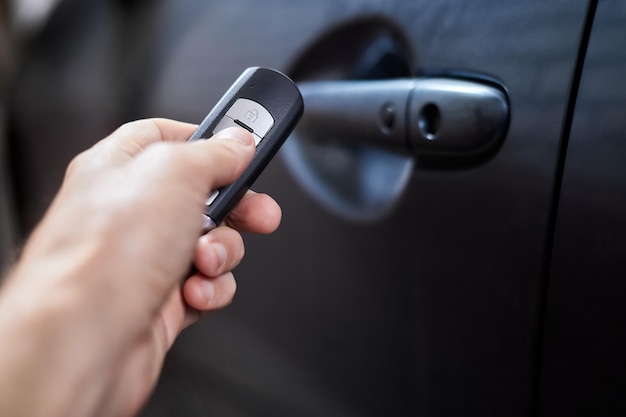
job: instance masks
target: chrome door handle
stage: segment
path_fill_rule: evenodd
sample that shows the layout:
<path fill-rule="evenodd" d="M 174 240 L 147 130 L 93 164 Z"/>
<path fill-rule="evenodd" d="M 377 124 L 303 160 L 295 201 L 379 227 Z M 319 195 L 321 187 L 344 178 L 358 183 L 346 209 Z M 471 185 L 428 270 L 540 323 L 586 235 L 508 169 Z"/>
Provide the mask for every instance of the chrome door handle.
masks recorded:
<path fill-rule="evenodd" d="M 467 79 L 444 77 L 419 77 L 415 78 L 380 80 L 313 81 L 298 83 L 304 99 L 305 112 L 298 129 L 299 136 L 313 141 L 332 141 L 373 145 L 415 155 L 419 157 L 448 158 L 474 157 L 487 154 L 497 148 L 505 136 L 509 122 L 509 103 L 504 89 L 491 84 Z"/>

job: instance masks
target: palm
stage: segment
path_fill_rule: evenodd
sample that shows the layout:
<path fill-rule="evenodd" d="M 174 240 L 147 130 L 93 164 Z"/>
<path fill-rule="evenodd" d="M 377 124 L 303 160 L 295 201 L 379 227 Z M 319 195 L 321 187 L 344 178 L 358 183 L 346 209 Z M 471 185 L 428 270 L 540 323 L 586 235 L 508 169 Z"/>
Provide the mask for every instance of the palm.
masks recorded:
<path fill-rule="evenodd" d="M 115 402 L 104 405 L 103 415 L 112 415 L 131 416 L 137 413 L 152 390 L 158 379 L 163 361 L 168 350 L 174 342 L 177 336 L 188 323 L 194 320 L 193 314 L 186 305 L 179 287 L 175 287 L 157 315 L 148 333 L 136 339 L 131 347 L 125 353 L 125 358 L 117 368 L 119 372 L 118 378 L 113 378 L 115 386 L 110 387 L 111 391 L 109 398 L 114 398 Z"/>

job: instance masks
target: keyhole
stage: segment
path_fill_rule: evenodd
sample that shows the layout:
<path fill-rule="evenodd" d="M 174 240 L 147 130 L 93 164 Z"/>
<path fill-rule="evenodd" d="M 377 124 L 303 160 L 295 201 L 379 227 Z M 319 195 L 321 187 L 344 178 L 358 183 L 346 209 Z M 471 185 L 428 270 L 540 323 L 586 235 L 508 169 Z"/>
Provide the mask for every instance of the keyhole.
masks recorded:
<path fill-rule="evenodd" d="M 437 106 L 431 103 L 424 106 L 419 114 L 418 119 L 418 124 L 421 131 L 424 136 L 427 140 L 434 140 L 440 127 L 441 119 L 440 112 Z"/>

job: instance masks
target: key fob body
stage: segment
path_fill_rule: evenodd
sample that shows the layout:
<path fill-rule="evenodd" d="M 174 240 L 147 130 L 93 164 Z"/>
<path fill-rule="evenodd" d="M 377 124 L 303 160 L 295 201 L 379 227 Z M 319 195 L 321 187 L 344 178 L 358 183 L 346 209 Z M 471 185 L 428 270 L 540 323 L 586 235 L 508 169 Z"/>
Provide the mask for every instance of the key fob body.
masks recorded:
<path fill-rule="evenodd" d="M 189 140 L 192 141 L 210 138 L 214 134 L 228 127 L 235 126 L 243 127 L 252 133 L 256 146 L 256 155 L 247 169 L 236 181 L 229 185 L 214 191 L 206 200 L 204 230 L 209 230 L 219 225 L 251 186 L 276 153 L 295 127 L 303 112 L 304 107 L 302 97 L 296 85 L 284 74 L 268 68 L 253 67 L 245 70 L 209 113 Z"/>

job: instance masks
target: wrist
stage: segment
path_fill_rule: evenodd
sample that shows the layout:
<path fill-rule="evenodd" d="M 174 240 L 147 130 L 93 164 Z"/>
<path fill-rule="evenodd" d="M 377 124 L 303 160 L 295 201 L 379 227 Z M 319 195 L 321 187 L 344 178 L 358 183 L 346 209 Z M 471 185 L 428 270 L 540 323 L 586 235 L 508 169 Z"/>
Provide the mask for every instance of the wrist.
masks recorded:
<path fill-rule="evenodd" d="M 96 336 L 101 332 L 94 324 L 94 310 L 87 305 L 84 286 L 68 285 L 69 271 L 58 268 L 60 260 L 42 257 L 35 262 L 26 258 L 18 263 L 8 278 L 0 293 L 0 340 L 4 341 L 0 346 L 0 403 L 0 415 L 56 416 L 83 415 L 95 404 L 98 381 L 103 376 L 98 372 L 106 353 L 100 350 L 101 343 Z M 79 270 L 73 270 L 71 275 L 78 274 Z"/>
<path fill-rule="evenodd" d="M 0 415 L 32 416 L 45 415 L 60 415 L 69 409 L 69 393 L 64 391 L 70 389 L 73 367 L 60 371 L 68 359 L 63 351 L 67 344 L 58 342 L 64 331 L 63 326 L 66 313 L 70 309 L 65 302 L 56 297 L 49 300 L 43 300 L 30 296 L 24 287 L 14 284 L 19 277 L 16 272 L 9 277 L 9 282 L 0 295 L 0 340 L 5 341 L 0 347 Z"/>

